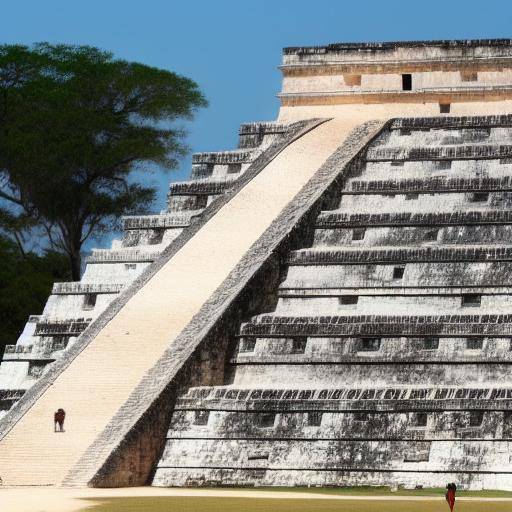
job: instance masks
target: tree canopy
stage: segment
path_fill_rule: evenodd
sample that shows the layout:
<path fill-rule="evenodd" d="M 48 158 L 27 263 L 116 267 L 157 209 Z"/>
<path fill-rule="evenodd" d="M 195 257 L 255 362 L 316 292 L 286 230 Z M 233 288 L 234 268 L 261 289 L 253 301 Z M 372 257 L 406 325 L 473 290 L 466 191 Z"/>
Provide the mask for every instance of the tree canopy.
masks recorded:
<path fill-rule="evenodd" d="M 118 216 L 146 212 L 154 199 L 155 189 L 135 180 L 133 171 L 151 172 L 151 167 L 155 164 L 165 169 L 175 168 L 179 158 L 185 154 L 184 132 L 174 125 L 177 119 L 190 119 L 198 108 L 206 106 L 207 102 L 195 82 L 178 74 L 138 63 L 115 59 L 111 53 L 89 46 L 52 45 L 47 43 L 39 43 L 30 47 L 17 45 L 0 45 L 0 227 L 23 248 L 24 236 L 38 228 L 47 239 L 50 247 L 67 255 L 73 280 L 80 278 L 80 255 L 83 244 L 89 237 L 112 229 Z"/>

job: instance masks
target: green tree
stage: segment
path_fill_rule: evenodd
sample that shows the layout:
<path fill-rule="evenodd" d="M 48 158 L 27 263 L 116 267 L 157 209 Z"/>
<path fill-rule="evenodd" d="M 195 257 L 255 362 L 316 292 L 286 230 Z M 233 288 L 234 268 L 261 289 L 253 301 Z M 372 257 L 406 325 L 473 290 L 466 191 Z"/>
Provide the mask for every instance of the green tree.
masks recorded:
<path fill-rule="evenodd" d="M 146 212 L 154 199 L 155 189 L 135 180 L 157 165 L 165 169 L 175 168 L 178 160 L 187 150 L 183 140 L 185 133 L 174 125 L 176 120 L 190 119 L 198 108 L 207 104 L 196 83 L 172 72 L 137 63 L 114 59 L 111 53 L 87 46 L 54 45 L 39 43 L 31 47 L 12 45 L 0 45 L 0 222 L 22 249 L 26 232 L 32 233 L 35 228 L 42 229 L 52 249 L 66 253 L 69 260 L 73 280 L 80 279 L 80 255 L 83 244 L 92 234 L 97 235 L 113 228 L 120 215 Z"/>
<path fill-rule="evenodd" d="M 60 253 L 48 251 L 41 255 L 30 252 L 22 253 L 16 243 L 0 235 L 0 293 L 0 357 L 3 352 L 5 344 L 14 343 L 20 333 L 29 315 L 41 312 L 52 288 L 53 282 L 57 280 L 61 281 L 70 279 L 69 266 L 66 256 Z"/>

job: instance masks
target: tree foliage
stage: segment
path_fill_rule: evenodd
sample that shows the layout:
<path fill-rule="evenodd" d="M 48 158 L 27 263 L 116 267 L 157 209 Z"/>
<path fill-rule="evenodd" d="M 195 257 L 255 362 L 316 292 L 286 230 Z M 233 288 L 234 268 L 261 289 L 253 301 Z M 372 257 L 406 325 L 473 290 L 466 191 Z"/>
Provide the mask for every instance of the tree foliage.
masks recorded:
<path fill-rule="evenodd" d="M 19 335 L 29 315 L 35 312 L 41 312 L 52 287 L 53 282 L 57 280 L 61 281 L 69 279 L 69 266 L 66 256 L 57 252 L 47 251 L 42 256 L 31 252 L 22 253 L 17 244 L 0 235 L 0 358 L 5 344 L 14 343 Z"/>
<path fill-rule="evenodd" d="M 134 180 L 133 171 L 150 172 L 153 164 L 172 170 L 187 149 L 183 141 L 184 132 L 174 126 L 177 119 L 191 118 L 198 108 L 207 104 L 194 81 L 174 73 L 137 63 L 114 59 L 111 53 L 87 46 L 54 45 L 40 43 L 31 47 L 12 45 L 0 45 L 0 224 L 23 248 L 23 234 L 35 228 L 42 228 L 52 248 L 65 253 L 69 259 L 73 280 L 80 279 L 80 249 L 90 236 L 112 229 L 115 219 L 122 215 L 145 212 L 154 200 L 155 189 Z"/>

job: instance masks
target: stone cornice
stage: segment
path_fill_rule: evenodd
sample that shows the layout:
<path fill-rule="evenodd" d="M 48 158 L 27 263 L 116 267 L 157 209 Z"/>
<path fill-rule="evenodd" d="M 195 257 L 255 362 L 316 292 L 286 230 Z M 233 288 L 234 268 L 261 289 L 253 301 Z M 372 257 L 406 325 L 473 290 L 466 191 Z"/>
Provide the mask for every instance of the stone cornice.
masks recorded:
<path fill-rule="evenodd" d="M 92 293 L 97 294 L 118 294 L 124 286 L 124 284 L 102 283 L 67 282 L 58 282 L 53 284 L 52 294 L 57 295 L 71 295 Z"/>
<path fill-rule="evenodd" d="M 190 215 L 186 215 L 186 212 L 178 212 L 170 214 L 131 216 L 126 216 L 122 218 L 122 226 L 123 230 L 146 229 L 171 228 L 184 228 L 189 225 L 193 216 L 198 215 L 201 211 L 195 211 Z"/>
<path fill-rule="evenodd" d="M 406 212 L 374 213 L 353 213 L 334 211 L 323 211 L 318 218 L 316 224 L 316 229 L 348 229 L 356 227 L 368 227 L 417 226 L 455 226 L 478 225 L 503 225 L 512 224 L 512 210 L 483 210 L 439 212 Z"/>
<path fill-rule="evenodd" d="M 476 116 L 449 116 L 421 117 L 417 118 L 413 117 L 399 118 L 393 120 L 389 127 L 390 130 L 403 129 L 417 130 L 426 129 L 453 129 L 476 128 L 499 127 L 507 127 L 512 126 L 512 114 L 504 114 L 502 115 Z"/>
<path fill-rule="evenodd" d="M 504 101 L 512 99 L 512 86 L 483 86 L 434 88 L 416 89 L 411 91 L 389 90 L 341 91 L 336 92 L 330 91 L 283 93 L 277 94 L 282 106 L 353 104 L 406 103 L 436 103 L 471 102 L 477 101 L 481 102 Z"/>
<path fill-rule="evenodd" d="M 279 67 L 284 77 L 295 77 L 328 76 L 348 74 L 395 74 L 442 71 L 451 72 L 469 71 L 474 72 L 501 72 L 512 68 L 512 56 L 503 58 L 487 59 L 483 61 L 463 59 L 438 59 L 411 61 L 398 61 L 376 62 L 372 63 L 366 62 L 328 63 L 330 62 L 286 64 Z"/>
<path fill-rule="evenodd" d="M 151 262 L 158 258 L 160 251 L 119 250 L 104 249 L 106 250 L 94 250 L 92 254 L 87 257 L 86 261 L 88 264 L 93 263 L 111 263 L 134 262 Z"/>
<path fill-rule="evenodd" d="M 202 180 L 182 182 L 175 183 L 171 183 L 169 189 L 168 196 L 185 195 L 220 195 L 226 192 L 235 183 L 236 179 L 231 179 L 229 180 L 220 180 L 216 181 L 210 180 Z"/>
<path fill-rule="evenodd" d="M 463 49 L 480 48 L 512 48 L 512 38 L 495 38 L 493 39 L 442 40 L 422 40 L 400 41 L 374 42 L 349 42 L 333 43 L 326 45 L 310 46 L 288 47 L 283 48 L 283 55 L 290 55 L 325 54 L 327 53 L 346 51 L 366 51 L 371 50 L 376 52 L 394 50 L 401 48 L 441 48 L 446 50 L 459 48 Z"/>
<path fill-rule="evenodd" d="M 350 183 L 350 188 L 343 191 L 343 195 L 360 194 L 394 194 L 419 193 L 466 193 L 474 191 L 495 192 L 504 192 L 512 190 L 512 177 L 507 176 L 496 178 L 487 177 L 481 178 L 467 178 L 459 177 L 451 178 L 443 177 L 403 179 L 377 180 L 371 181 L 355 180 Z M 429 155 L 425 155 L 428 160 Z"/>
<path fill-rule="evenodd" d="M 372 162 L 396 161 L 457 160 L 476 160 L 491 159 L 512 158 L 512 145 L 489 145 L 485 144 L 475 145 L 440 146 L 422 147 L 391 147 L 375 148 L 369 149 L 366 155 L 366 160 Z M 489 180 L 498 178 L 488 178 Z M 466 178 L 459 178 L 464 179 L 469 180 Z"/>
<path fill-rule="evenodd" d="M 380 247 L 372 248 L 368 247 L 350 248 L 324 248 L 304 249 L 291 252 L 288 259 L 288 264 L 301 266 L 356 265 L 402 263 L 444 262 L 448 263 L 481 261 L 485 262 L 504 261 L 512 261 L 512 246 L 500 246 L 492 245 L 468 246 L 454 245 L 414 247 Z"/>
<path fill-rule="evenodd" d="M 219 164 L 242 163 L 250 162 L 254 156 L 254 151 L 240 150 L 231 150 L 233 151 L 213 152 L 194 153 L 192 157 L 192 164 L 199 164 L 203 163 L 210 164 Z"/>
<path fill-rule="evenodd" d="M 509 336 L 512 332 L 512 315 L 403 315 L 399 316 L 383 315 L 362 315 L 318 317 L 282 317 L 266 315 L 262 315 L 242 326 L 241 336 L 285 337 L 300 336 L 335 337 L 372 336 L 452 336 Z"/>

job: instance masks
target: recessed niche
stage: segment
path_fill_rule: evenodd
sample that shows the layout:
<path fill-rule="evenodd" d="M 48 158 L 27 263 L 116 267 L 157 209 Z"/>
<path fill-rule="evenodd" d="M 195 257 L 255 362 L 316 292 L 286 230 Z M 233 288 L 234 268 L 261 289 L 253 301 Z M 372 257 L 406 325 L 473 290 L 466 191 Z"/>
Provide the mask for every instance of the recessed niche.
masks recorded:
<path fill-rule="evenodd" d="M 380 338 L 367 337 L 369 338 L 361 338 L 358 342 L 358 351 L 365 352 L 374 352 L 380 350 L 381 340 Z"/>
<path fill-rule="evenodd" d="M 402 90 L 404 91 L 408 91 L 412 90 L 412 74 L 402 74 Z"/>
<path fill-rule="evenodd" d="M 471 350 L 479 350 L 483 348 L 483 338 L 471 337 L 466 339 L 466 349 Z"/>
<path fill-rule="evenodd" d="M 344 295 L 339 297 L 339 304 L 342 305 L 356 305 L 358 302 L 358 296 L 356 295 Z"/>
<path fill-rule="evenodd" d="M 393 279 L 402 279 L 404 275 L 405 269 L 405 267 L 403 266 L 395 266 L 393 270 Z"/>
<path fill-rule="evenodd" d="M 354 228 L 352 231 L 352 240 L 354 241 L 358 241 L 363 240 L 365 236 L 366 228 Z"/>
<path fill-rule="evenodd" d="M 435 337 L 428 337 L 423 340 L 423 350 L 437 350 L 439 347 L 439 338 Z"/>
<path fill-rule="evenodd" d="M 463 294 L 461 300 L 461 306 L 464 307 L 479 307 L 481 304 L 481 295 L 477 294 Z"/>

